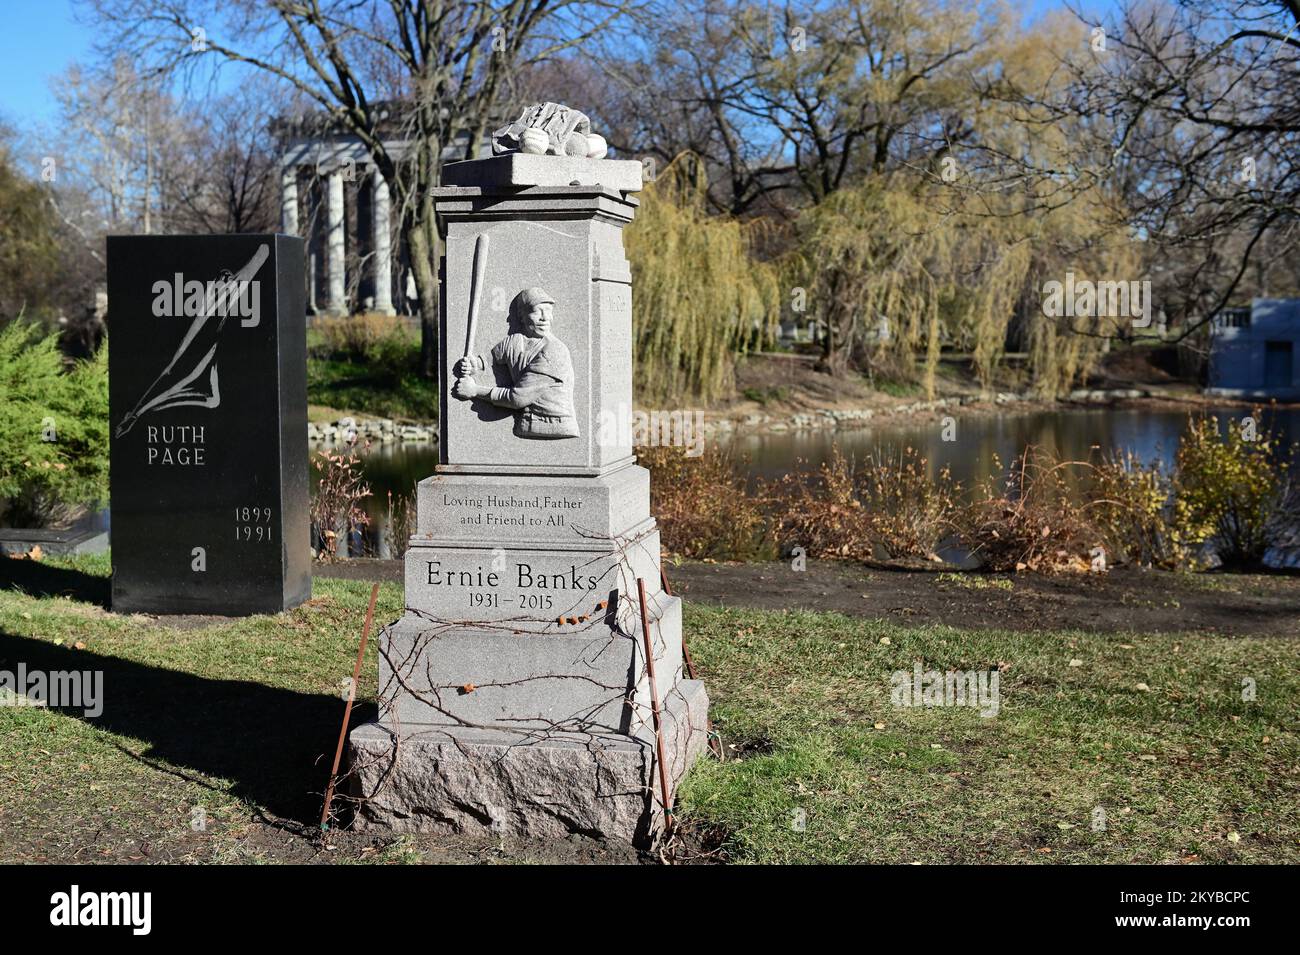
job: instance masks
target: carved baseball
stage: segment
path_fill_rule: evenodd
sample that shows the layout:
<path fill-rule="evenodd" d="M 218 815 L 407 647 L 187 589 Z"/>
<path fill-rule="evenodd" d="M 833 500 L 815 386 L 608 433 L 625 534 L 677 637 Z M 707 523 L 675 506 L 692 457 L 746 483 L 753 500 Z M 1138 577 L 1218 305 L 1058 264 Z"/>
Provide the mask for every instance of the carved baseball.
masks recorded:
<path fill-rule="evenodd" d="M 607 155 L 608 149 L 607 142 L 602 136 L 594 134 L 590 134 L 586 136 L 587 146 L 587 154 L 588 158 L 597 159 L 602 159 Z"/>
<path fill-rule="evenodd" d="M 525 129 L 521 136 L 521 151 L 529 154 L 545 154 L 549 145 L 549 135 L 543 130 L 536 127 Z"/>
<path fill-rule="evenodd" d="M 566 155 L 574 157 L 583 158 L 587 156 L 588 150 L 588 145 L 586 136 L 577 132 L 572 132 L 565 142 L 564 151 Z"/>

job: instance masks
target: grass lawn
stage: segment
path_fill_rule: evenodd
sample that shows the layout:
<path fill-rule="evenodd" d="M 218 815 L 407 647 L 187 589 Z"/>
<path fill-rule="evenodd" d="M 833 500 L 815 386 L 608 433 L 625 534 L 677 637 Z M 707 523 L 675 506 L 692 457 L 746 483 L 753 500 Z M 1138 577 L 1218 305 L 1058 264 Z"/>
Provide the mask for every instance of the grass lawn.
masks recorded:
<path fill-rule="evenodd" d="M 698 843 L 733 862 L 1300 862 L 1300 751 L 1296 734 L 1300 679 L 1300 643 L 1284 639 L 1022 633 L 880 623 L 830 613 L 742 611 L 693 605 L 685 613 L 692 653 L 713 698 L 713 718 L 733 758 L 698 763 L 681 794 L 680 816 Z M 114 616 L 92 601 L 0 590 L 0 668 L 103 669 L 106 710 L 97 720 L 31 707 L 0 706 L 0 861 L 305 861 L 342 709 L 340 692 L 351 671 L 369 584 L 318 577 L 312 603 L 285 614 L 238 620 L 186 618 L 182 628 L 148 617 Z M 971 709 L 896 709 L 890 703 L 890 674 L 918 660 L 933 669 L 1000 667 L 1000 713 L 990 719 Z M 439 858 L 437 841 L 408 837 L 345 845 L 329 861 L 416 861 Z M 50 587 L 94 598 L 109 568 L 104 557 L 47 562 Z M 401 613 L 401 589 L 384 585 L 377 616 L 386 621 Z M 373 699 L 376 664 L 372 645 L 359 692 Z M 1241 699 L 1245 678 L 1255 680 L 1256 700 Z"/>

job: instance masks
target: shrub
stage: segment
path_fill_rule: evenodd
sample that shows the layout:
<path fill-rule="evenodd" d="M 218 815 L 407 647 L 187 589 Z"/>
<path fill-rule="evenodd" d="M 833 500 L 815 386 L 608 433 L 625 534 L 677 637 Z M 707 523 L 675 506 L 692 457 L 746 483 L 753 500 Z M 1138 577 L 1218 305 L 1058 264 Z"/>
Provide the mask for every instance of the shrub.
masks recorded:
<path fill-rule="evenodd" d="M 999 571 L 1040 570 L 1088 570 L 1096 548 L 1104 546 L 1101 533 L 1089 520 L 1085 507 L 1076 494 L 1080 469 L 1089 468 L 1088 462 L 1062 461 L 1040 448 L 1030 447 L 1016 459 L 1000 486 L 996 477 L 988 479 L 977 491 L 976 499 L 958 516 L 961 540 L 988 570 Z M 995 471 L 1001 470 L 995 456 Z"/>
<path fill-rule="evenodd" d="M 743 560 L 771 556 L 773 552 L 760 502 L 746 487 L 743 464 L 727 451 L 711 446 L 700 456 L 689 458 L 681 447 L 645 447 L 636 449 L 639 461 L 651 470 L 651 505 L 661 531 L 664 549 L 684 557 Z"/>
<path fill-rule="evenodd" d="M 396 559 L 404 557 L 411 537 L 416 530 L 417 518 L 417 493 L 394 495 L 391 489 L 387 495 L 387 529 L 390 557 Z"/>
<path fill-rule="evenodd" d="M 1288 461 L 1282 459 L 1280 442 L 1273 430 L 1263 430 L 1261 409 L 1255 408 L 1250 417 L 1221 431 L 1214 416 L 1193 417 L 1178 449 L 1174 494 L 1173 533 L 1185 563 L 1195 563 L 1200 546 L 1210 543 L 1225 565 L 1257 563 L 1277 534 L 1300 519 Z"/>
<path fill-rule="evenodd" d="M 311 504 L 310 517 L 318 542 L 315 548 L 318 558 L 327 561 L 336 558 L 339 531 L 350 537 L 352 531 L 367 527 L 370 519 L 360 503 L 371 494 L 371 489 L 361 476 L 360 459 L 353 444 L 348 444 L 336 451 L 318 451 L 311 463 L 320 476 Z"/>
<path fill-rule="evenodd" d="M 417 343 L 401 318 L 377 313 L 368 313 L 351 316 L 317 318 L 311 327 L 316 344 L 314 350 L 328 356 L 387 364 L 403 359 Z"/>
<path fill-rule="evenodd" d="M 932 557 L 940 542 L 954 530 L 952 518 L 961 490 L 946 467 L 931 476 L 929 462 L 910 446 L 896 453 L 879 449 L 858 465 L 847 459 L 836 449 L 815 475 L 804 470 L 787 475 L 767 488 L 766 500 L 774 515 L 780 541 L 803 546 L 810 556 L 871 559 L 881 547 L 892 557 L 911 556 Z"/>
<path fill-rule="evenodd" d="M 108 461 L 108 407 L 107 344 L 90 361 L 80 362 L 68 372 L 57 347 L 57 335 L 35 324 L 19 319 L 0 329 L 0 440 L 0 510 L 8 523 L 20 526 L 40 526 L 67 519 L 77 508 L 101 503 L 107 499 Z"/>
<path fill-rule="evenodd" d="M 1169 524 L 1172 481 L 1159 462 L 1145 465 L 1130 452 L 1110 452 L 1092 465 L 1086 492 L 1088 517 L 1097 530 L 1110 563 L 1119 563 L 1126 560 L 1149 565 L 1168 565 L 1175 561 L 1175 547 Z"/>
<path fill-rule="evenodd" d="M 868 558 L 872 556 L 869 516 L 855 494 L 853 466 L 835 450 L 830 461 L 815 472 L 797 469 L 766 486 L 764 494 L 765 503 L 772 514 L 776 535 L 784 553 L 796 546 L 802 547 L 808 556 L 827 558 Z"/>
<path fill-rule="evenodd" d="M 750 491 L 741 465 L 730 453 L 712 448 L 701 458 L 687 458 L 679 449 L 643 449 L 641 459 L 653 469 L 652 500 L 668 550 L 688 557 L 745 560 L 798 546 L 816 558 L 871 560 L 883 549 L 891 557 L 932 557 L 944 539 L 955 538 L 989 571 L 1084 571 L 1127 562 L 1193 567 L 1202 548 L 1210 544 L 1226 565 L 1257 563 L 1267 549 L 1300 527 L 1300 501 L 1285 450 L 1272 431 L 1246 436 L 1261 416 L 1257 408 L 1252 417 L 1222 433 L 1213 417 L 1192 420 L 1178 450 L 1175 469 L 1140 462 L 1129 452 L 1115 452 L 1087 461 L 1062 460 L 1044 449 L 1029 447 L 1005 473 L 995 457 L 994 475 L 976 487 L 969 502 L 946 468 L 935 471 L 915 448 L 876 452 L 857 464 L 836 451 L 818 470 L 800 469 Z"/>

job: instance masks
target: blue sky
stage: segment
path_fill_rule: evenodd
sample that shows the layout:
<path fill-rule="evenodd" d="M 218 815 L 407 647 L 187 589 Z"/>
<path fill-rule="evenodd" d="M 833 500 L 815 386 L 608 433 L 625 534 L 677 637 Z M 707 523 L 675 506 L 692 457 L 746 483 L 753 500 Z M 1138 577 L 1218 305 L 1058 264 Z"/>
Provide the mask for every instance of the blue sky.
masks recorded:
<path fill-rule="evenodd" d="M 53 120 L 57 107 L 49 89 L 49 80 L 63 71 L 72 60 L 89 60 L 93 41 L 93 28 L 74 21 L 72 0 L 0 0 L 0 115 L 16 124 Z"/>
<path fill-rule="evenodd" d="M 0 117 L 21 126 L 37 122 L 49 122 L 55 118 L 56 105 L 49 88 L 49 80 L 61 73 L 72 60 L 89 61 L 94 40 L 94 28 L 78 20 L 73 0 L 0 0 Z M 1064 4 L 1058 0 L 1029 0 L 1016 5 L 1033 16 Z"/>

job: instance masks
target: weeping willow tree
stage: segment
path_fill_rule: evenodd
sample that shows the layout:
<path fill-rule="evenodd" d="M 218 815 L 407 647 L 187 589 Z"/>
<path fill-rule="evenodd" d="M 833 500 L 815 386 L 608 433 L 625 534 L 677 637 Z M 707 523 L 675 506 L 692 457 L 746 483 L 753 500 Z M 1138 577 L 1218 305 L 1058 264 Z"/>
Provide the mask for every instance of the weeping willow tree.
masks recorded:
<path fill-rule="evenodd" d="M 895 377 L 908 377 L 914 356 L 925 342 L 927 354 L 941 341 L 939 326 L 940 290 L 930 267 L 945 252 L 946 230 L 937 227 L 910 191 L 898 187 L 897 177 L 873 176 L 853 188 L 841 189 L 799 217 L 802 239 L 793 272 L 806 284 L 810 308 L 824 321 L 822 363 L 832 371 L 842 371 L 850 365 Z"/>
<path fill-rule="evenodd" d="M 777 266 L 755 258 L 756 231 L 761 225 L 708 214 L 706 204 L 707 183 L 701 163 L 688 153 L 676 158 L 641 195 L 641 208 L 626 235 L 626 249 L 637 284 L 633 302 L 637 397 L 644 402 L 695 400 L 708 403 L 732 394 L 736 357 L 775 338 L 781 295 Z"/>
<path fill-rule="evenodd" d="M 1111 339 L 1121 335 L 1132 319 L 1127 316 L 1101 314 L 1095 308 L 1089 313 L 1070 316 L 1048 316 L 1042 312 L 1041 293 L 1034 301 L 1039 308 L 1028 323 L 1029 364 L 1033 374 L 1033 389 L 1040 397 L 1057 397 L 1071 389 L 1083 376 L 1092 371 Z M 1123 280 L 1140 275 L 1142 267 L 1139 248 L 1116 240 L 1068 258 L 1057 255 L 1055 264 L 1042 263 L 1033 273 L 1044 281 L 1063 281 L 1066 272 L 1073 272 L 1077 281 L 1109 281 L 1118 276 Z"/>
<path fill-rule="evenodd" d="M 984 391 L 990 391 L 1006 350 L 1008 332 L 1023 292 L 1032 259 L 1031 248 L 1023 239 L 1006 235 L 1005 222 L 986 221 L 955 230 L 951 240 L 954 254 L 945 277 L 952 288 L 963 291 L 962 308 L 954 310 L 948 334 L 954 348 L 969 355 L 976 380 Z M 927 365 L 927 374 L 932 376 L 935 356 Z"/>
<path fill-rule="evenodd" d="M 1046 281 L 1062 282 L 1070 272 L 1079 280 L 1108 281 L 1136 279 L 1144 271 L 1142 249 L 1129 235 L 1121 214 L 1093 194 L 1045 212 L 1011 211 L 1009 202 L 1001 215 L 967 221 L 962 229 L 967 241 L 959 243 L 954 265 L 963 288 L 971 289 L 970 305 L 958 324 L 960 347 L 971 352 L 975 374 L 982 387 L 990 390 L 1014 321 L 1021 330 L 1019 338 L 1027 350 L 1032 390 L 1041 397 L 1054 398 L 1070 390 L 1102 357 L 1111 338 L 1122 333 L 1129 317 L 1095 313 L 1066 316 L 1049 315 L 1044 306 Z"/>
<path fill-rule="evenodd" d="M 917 178 L 901 174 L 871 177 L 855 187 L 842 190 L 801 217 L 802 240 L 797 269 L 809 284 L 811 301 L 825 324 L 823 364 L 835 372 L 849 367 L 906 381 L 917 377 L 917 358 L 921 358 L 920 378 L 928 395 L 933 396 L 938 363 L 945 344 L 973 352 L 978 379 L 988 386 L 1003 352 L 1008 325 L 1032 256 L 1002 217 L 978 218 L 938 208 Z"/>
<path fill-rule="evenodd" d="M 1056 208 L 1040 209 L 1032 194 L 997 195 L 947 190 L 912 172 L 870 177 L 806 211 L 800 219 L 801 239 L 795 271 L 810 287 L 810 304 L 825 323 L 822 363 L 832 371 L 858 370 L 899 380 L 919 380 L 931 398 L 943 346 L 970 354 L 976 378 L 985 389 L 991 389 L 1014 321 L 1025 327 L 1034 390 L 1047 398 L 1061 394 L 1090 369 L 1126 319 L 1096 315 L 1049 317 L 1042 311 L 1042 283 L 1051 278 L 1063 280 L 1067 271 L 1095 280 L 1136 278 L 1142 271 L 1140 251 L 1123 226 L 1122 216 L 1094 192 Z"/>

